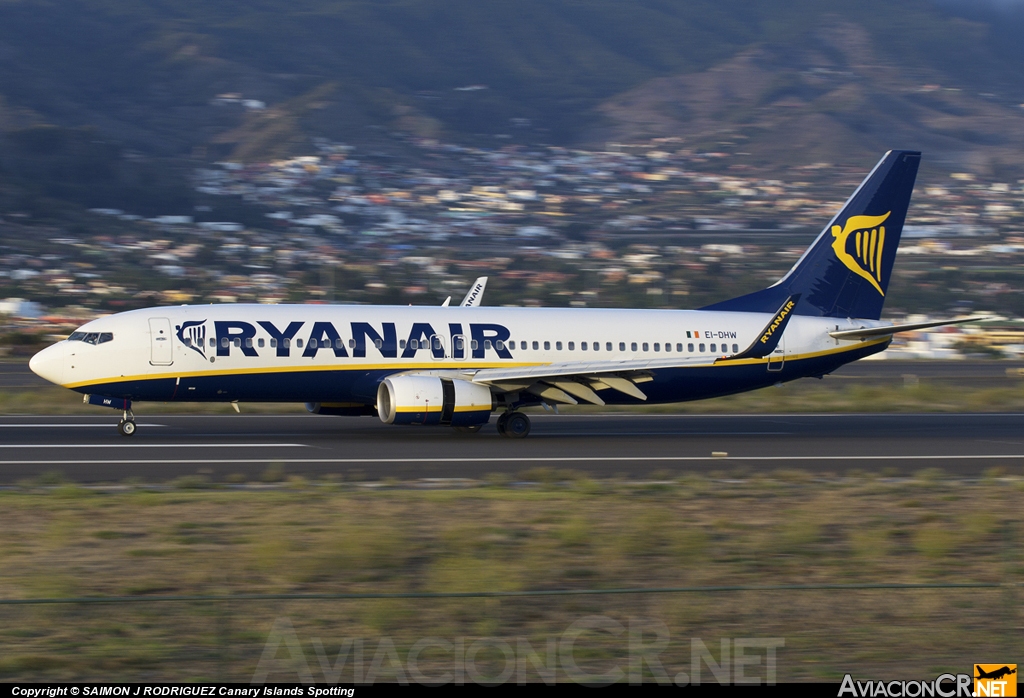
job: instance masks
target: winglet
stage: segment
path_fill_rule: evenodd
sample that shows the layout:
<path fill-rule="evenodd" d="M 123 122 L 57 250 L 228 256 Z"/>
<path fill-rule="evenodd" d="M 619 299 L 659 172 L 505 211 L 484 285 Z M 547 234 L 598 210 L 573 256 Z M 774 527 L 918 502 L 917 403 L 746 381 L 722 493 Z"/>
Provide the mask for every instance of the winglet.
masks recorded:
<path fill-rule="evenodd" d="M 789 296 L 751 345 L 742 352 L 725 358 L 730 360 L 745 358 L 762 358 L 771 354 L 777 346 L 800 298 L 800 293 Z"/>
<path fill-rule="evenodd" d="M 463 307 L 475 307 L 480 305 L 482 300 L 483 294 L 487 283 L 488 277 L 478 277 L 460 304 Z"/>

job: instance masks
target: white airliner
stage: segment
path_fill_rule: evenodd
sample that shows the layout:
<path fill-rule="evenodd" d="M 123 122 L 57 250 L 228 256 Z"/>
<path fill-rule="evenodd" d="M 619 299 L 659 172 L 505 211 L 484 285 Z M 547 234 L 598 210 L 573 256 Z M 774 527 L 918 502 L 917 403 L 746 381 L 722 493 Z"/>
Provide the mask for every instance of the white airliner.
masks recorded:
<path fill-rule="evenodd" d="M 519 408 L 533 405 L 666 403 L 701 399 L 747 391 L 803 377 L 822 376 L 844 364 L 884 350 L 896 332 L 967 321 L 976 317 L 897 326 L 879 320 L 920 159 L 919 152 L 889 151 L 784 278 L 767 289 L 698 310 L 664 310 L 480 307 L 485 278 L 476 282 L 461 306 L 253 305 L 159 307 L 120 313 L 92 321 L 31 358 L 30 369 L 49 381 L 84 394 L 87 403 L 121 410 L 120 434 L 134 434 L 133 401 L 304 402 L 310 412 L 339 415 L 375 415 L 388 424 L 442 425 L 476 432 L 498 411 L 497 431 L 507 437 L 526 437 L 531 421 Z"/>

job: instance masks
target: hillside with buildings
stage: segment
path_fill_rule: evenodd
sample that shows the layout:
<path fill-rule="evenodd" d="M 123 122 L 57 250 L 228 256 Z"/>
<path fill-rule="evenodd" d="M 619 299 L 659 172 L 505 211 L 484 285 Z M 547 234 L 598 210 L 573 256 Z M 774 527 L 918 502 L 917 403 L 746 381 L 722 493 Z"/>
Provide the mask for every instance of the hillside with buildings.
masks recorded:
<path fill-rule="evenodd" d="M 529 0 L 515 5 L 344 0 L 244 5 L 69 0 L 57 11 L 45 0 L 0 4 L 0 297 L 12 348 L 38 334 L 60 334 L 86 317 L 158 303 L 275 302 L 437 303 L 462 293 L 476 275 L 489 275 L 488 303 L 526 305 L 696 307 L 758 288 L 782 275 L 887 148 L 920 147 L 926 154 L 887 309 L 892 317 L 985 310 L 1008 319 L 1024 315 L 1020 267 L 1024 250 L 1024 52 L 1016 38 L 1021 17 L 920 0 L 907 3 L 762 2 L 615 3 Z M 935 336 L 936 352 L 971 350 L 976 338 Z M 1016 335 L 1003 334 L 999 346 L 1017 346 Z"/>

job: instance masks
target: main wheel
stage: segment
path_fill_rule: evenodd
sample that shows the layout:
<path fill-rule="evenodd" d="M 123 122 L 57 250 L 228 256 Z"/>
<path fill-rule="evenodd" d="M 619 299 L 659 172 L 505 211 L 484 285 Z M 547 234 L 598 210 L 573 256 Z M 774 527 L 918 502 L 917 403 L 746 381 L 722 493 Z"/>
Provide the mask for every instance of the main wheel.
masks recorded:
<path fill-rule="evenodd" d="M 496 422 L 496 426 L 497 430 L 500 435 L 506 435 L 506 426 L 510 412 L 506 412 L 499 415 L 499 416 Z"/>
<path fill-rule="evenodd" d="M 134 421 L 128 420 L 123 420 L 119 422 L 118 428 L 119 432 L 122 436 L 132 436 L 136 431 L 136 425 Z"/>
<path fill-rule="evenodd" d="M 507 437 L 514 438 L 524 438 L 530 433 L 531 423 L 527 415 L 521 412 L 513 412 L 507 416 L 502 434 Z"/>
<path fill-rule="evenodd" d="M 480 431 L 483 425 L 481 424 L 475 424 L 477 425 L 461 426 L 456 426 L 452 428 L 459 433 L 476 433 Z"/>

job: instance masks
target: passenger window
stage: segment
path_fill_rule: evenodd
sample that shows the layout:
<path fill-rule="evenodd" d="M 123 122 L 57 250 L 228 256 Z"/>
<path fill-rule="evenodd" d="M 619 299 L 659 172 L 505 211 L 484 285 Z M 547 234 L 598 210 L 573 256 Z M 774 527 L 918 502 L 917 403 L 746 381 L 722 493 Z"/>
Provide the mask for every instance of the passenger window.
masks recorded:
<path fill-rule="evenodd" d="M 701 343 L 700 345 L 699 343 L 699 350 L 700 352 L 704 352 L 705 350 L 705 344 Z"/>
<path fill-rule="evenodd" d="M 683 351 L 683 347 L 682 343 L 677 343 L 676 346 L 676 351 L 681 353 Z"/>
<path fill-rule="evenodd" d="M 671 343 L 665 343 L 665 350 L 666 352 L 670 352 L 672 351 L 672 347 Z"/>
<path fill-rule="evenodd" d="M 642 350 L 645 352 L 649 351 L 649 346 L 646 342 L 642 344 Z"/>
<path fill-rule="evenodd" d="M 298 348 L 302 348 L 303 346 L 303 340 L 301 339 L 297 339 L 296 341 L 296 345 Z"/>
<path fill-rule="evenodd" d="M 271 348 L 275 348 L 278 346 L 278 342 L 277 338 L 271 338 L 270 341 L 270 346 Z"/>
<path fill-rule="evenodd" d="M 211 348 L 216 346 L 216 341 L 215 339 L 211 337 L 209 340 L 209 345 Z"/>
<path fill-rule="evenodd" d="M 263 348 L 265 345 L 265 341 L 263 338 L 259 338 L 257 343 L 259 348 Z"/>
<path fill-rule="evenodd" d="M 687 347 L 687 351 L 691 353 L 695 352 L 694 351 L 694 344 L 692 343 L 688 343 Z"/>
<path fill-rule="evenodd" d="M 241 339 L 236 337 L 233 341 L 233 343 L 236 348 L 240 348 L 241 346 Z"/>
<path fill-rule="evenodd" d="M 489 340 L 484 340 L 484 350 L 486 351 L 491 349 L 492 347 L 491 341 L 488 339 Z"/>
<path fill-rule="evenodd" d="M 477 350 L 479 346 L 478 342 L 476 339 L 472 339 L 470 344 L 473 351 Z"/>
<path fill-rule="evenodd" d="M 464 347 L 463 339 L 460 337 L 456 337 L 454 343 L 454 349 L 458 351 L 463 351 Z"/>
<path fill-rule="evenodd" d="M 712 343 L 710 346 L 710 349 L 711 353 L 717 353 L 717 351 L 716 344 Z"/>
<path fill-rule="evenodd" d="M 556 344 L 556 350 L 562 351 L 562 343 L 561 341 L 557 341 Z"/>
<path fill-rule="evenodd" d="M 251 348 L 253 347 L 253 343 L 252 338 L 246 338 L 245 340 L 245 344 L 246 348 Z"/>
<path fill-rule="evenodd" d="M 318 346 L 317 341 L 316 339 L 310 339 L 308 345 L 311 348 L 315 348 Z"/>
<path fill-rule="evenodd" d="M 586 342 L 581 342 L 581 350 L 586 351 L 588 348 L 588 343 Z"/>
<path fill-rule="evenodd" d="M 733 354 L 734 353 L 738 353 L 739 349 L 737 344 L 733 344 L 732 347 Z"/>
<path fill-rule="evenodd" d="M 613 346 L 611 342 L 607 342 L 606 345 L 606 350 L 608 351 L 612 351 Z"/>
<path fill-rule="evenodd" d="M 574 351 L 575 349 L 575 343 L 571 341 L 567 344 L 569 352 L 570 351 Z"/>
<path fill-rule="evenodd" d="M 534 341 L 533 340 L 532 345 L 533 350 L 538 350 L 539 348 L 539 343 L 538 341 Z"/>
<path fill-rule="evenodd" d="M 419 344 L 418 340 L 409 340 L 408 343 L 408 347 L 413 350 L 417 350 L 419 348 Z"/>
<path fill-rule="evenodd" d="M 504 349 L 504 342 L 501 340 L 496 340 L 495 342 L 495 346 L 498 351 L 503 351 Z M 438 343 L 438 348 L 440 348 L 440 340 L 434 340 Z"/>
<path fill-rule="evenodd" d="M 225 337 L 221 339 L 221 345 L 223 348 L 227 348 L 229 346 L 229 342 L 228 338 Z"/>
<path fill-rule="evenodd" d="M 620 342 L 619 345 L 619 351 L 624 351 L 626 350 L 626 346 L 625 342 Z"/>
<path fill-rule="evenodd" d="M 339 338 L 335 340 L 335 348 L 340 349 L 344 347 L 344 342 L 345 341 L 340 338 Z"/>
<path fill-rule="evenodd" d="M 592 347 L 593 345 L 593 351 L 599 351 L 600 349 L 600 342 L 593 342 Z"/>
<path fill-rule="evenodd" d="M 399 348 L 404 349 L 406 348 L 407 344 L 406 345 L 406 340 L 403 339 L 399 341 Z"/>
<path fill-rule="evenodd" d="M 631 351 L 633 351 L 633 352 L 637 351 L 637 344 L 636 342 L 632 342 L 631 345 Z"/>
<path fill-rule="evenodd" d="M 291 339 L 289 338 L 284 338 L 283 341 L 283 347 L 286 348 L 290 348 L 291 344 Z M 299 346 L 301 346 L 301 339 L 298 345 Z"/>
<path fill-rule="evenodd" d="M 654 343 L 653 348 L 655 352 L 660 352 L 660 343 Z"/>
<path fill-rule="evenodd" d="M 374 341 L 374 345 L 378 350 L 382 348 L 383 344 L 381 339 L 375 339 Z"/>
<path fill-rule="evenodd" d="M 546 351 L 551 349 L 550 341 L 545 341 L 544 344 L 544 348 Z"/>
<path fill-rule="evenodd" d="M 527 348 L 527 342 L 525 341 L 521 341 L 520 344 L 520 349 L 522 350 L 526 350 Z"/>

